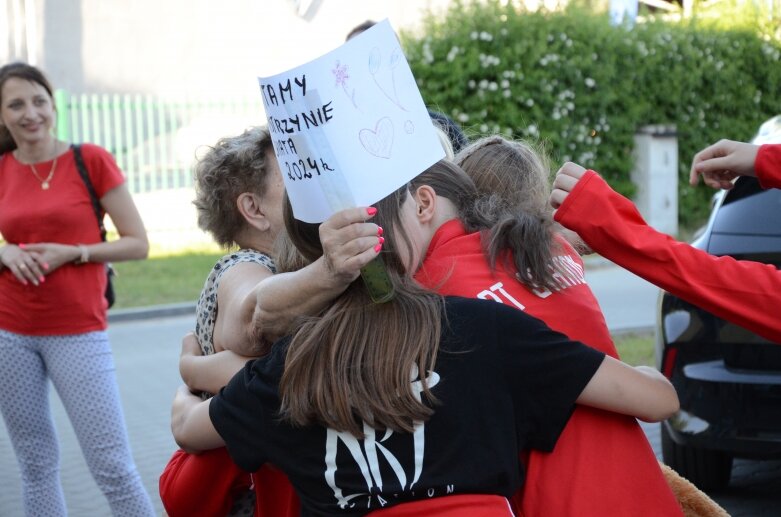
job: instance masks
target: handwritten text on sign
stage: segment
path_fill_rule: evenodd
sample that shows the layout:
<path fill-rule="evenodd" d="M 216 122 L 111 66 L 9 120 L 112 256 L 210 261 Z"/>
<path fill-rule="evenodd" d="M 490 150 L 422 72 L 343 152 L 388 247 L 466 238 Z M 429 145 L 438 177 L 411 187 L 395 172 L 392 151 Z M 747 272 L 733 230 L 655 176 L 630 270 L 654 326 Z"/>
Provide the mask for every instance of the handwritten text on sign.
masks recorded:
<path fill-rule="evenodd" d="M 274 150 L 284 174 L 291 181 L 313 178 L 313 174 L 319 175 L 323 172 L 335 170 L 321 157 L 315 158 L 310 156 L 300 157 L 293 138 L 285 136 L 323 125 L 332 119 L 333 115 L 332 101 L 312 110 L 292 114 L 281 119 L 268 115 L 269 128 L 274 138 Z M 304 98 L 306 94 L 306 75 L 288 80 L 285 84 L 279 83 L 276 87 L 272 84 L 260 84 L 265 103 L 278 106 L 294 101 L 296 97 Z"/>
<path fill-rule="evenodd" d="M 389 22 L 385 21 L 316 60 L 275 76 L 260 79 L 260 86 L 274 149 L 296 217 L 307 222 L 321 222 L 335 211 L 351 206 L 368 206 L 391 193 L 445 155 L 441 146 L 410 70 Z"/>

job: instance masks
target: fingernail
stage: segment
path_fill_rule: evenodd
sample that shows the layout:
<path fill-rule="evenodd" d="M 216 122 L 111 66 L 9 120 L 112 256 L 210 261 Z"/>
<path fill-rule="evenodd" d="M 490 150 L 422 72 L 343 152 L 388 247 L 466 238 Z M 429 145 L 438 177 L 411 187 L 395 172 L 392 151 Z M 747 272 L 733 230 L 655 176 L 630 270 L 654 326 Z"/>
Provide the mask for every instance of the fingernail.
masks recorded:
<path fill-rule="evenodd" d="M 376 214 L 377 213 L 377 209 L 374 207 L 369 207 L 366 209 L 369 216 L 372 216 Z"/>
<path fill-rule="evenodd" d="M 50 269 L 49 268 L 49 264 L 47 263 L 43 263 L 43 268 L 46 270 Z"/>
<path fill-rule="evenodd" d="M 42 274 L 39 278 L 39 280 L 41 283 L 45 282 L 45 278 Z"/>
<path fill-rule="evenodd" d="M 379 253 L 382 248 L 382 244 L 378 244 L 374 247 L 374 251 L 378 253 Z"/>
<path fill-rule="evenodd" d="M 379 241 L 379 243 L 380 245 L 384 243 L 385 241 L 384 237 L 380 237 L 382 236 L 378 237 Z"/>
<path fill-rule="evenodd" d="M 18 247 L 22 249 L 26 248 L 25 247 L 25 244 L 24 243 L 20 243 L 19 245 L 18 243 Z"/>
<path fill-rule="evenodd" d="M 377 236 L 382 236 L 384 232 L 383 228 L 380 226 L 378 226 Z"/>

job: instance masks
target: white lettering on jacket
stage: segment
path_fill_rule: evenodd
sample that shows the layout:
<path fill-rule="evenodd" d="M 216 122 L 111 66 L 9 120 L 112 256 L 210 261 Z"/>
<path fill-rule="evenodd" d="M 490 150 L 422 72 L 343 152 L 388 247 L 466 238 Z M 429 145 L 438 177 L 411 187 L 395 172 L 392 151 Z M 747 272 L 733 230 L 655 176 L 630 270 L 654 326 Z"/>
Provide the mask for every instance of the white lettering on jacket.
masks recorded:
<path fill-rule="evenodd" d="M 565 255 L 554 256 L 550 267 L 553 271 L 552 277 L 557 286 L 554 290 L 555 292 L 574 286 L 586 284 L 583 267 L 576 262 L 571 256 Z M 487 300 L 491 300 L 508 305 L 512 305 L 521 310 L 525 310 L 525 306 L 508 292 L 505 288 L 502 282 L 497 282 L 488 288 L 477 293 L 475 298 Z M 554 293 L 550 289 L 535 287 L 530 291 L 540 298 L 546 298 Z"/>
<path fill-rule="evenodd" d="M 560 255 L 553 257 L 551 267 L 553 270 L 553 280 L 559 286 L 553 290 L 558 291 L 574 286 L 586 284 L 583 267 L 579 264 L 569 255 Z M 552 294 L 551 290 L 544 288 L 536 288 L 531 291 L 540 298 L 546 298 Z"/>

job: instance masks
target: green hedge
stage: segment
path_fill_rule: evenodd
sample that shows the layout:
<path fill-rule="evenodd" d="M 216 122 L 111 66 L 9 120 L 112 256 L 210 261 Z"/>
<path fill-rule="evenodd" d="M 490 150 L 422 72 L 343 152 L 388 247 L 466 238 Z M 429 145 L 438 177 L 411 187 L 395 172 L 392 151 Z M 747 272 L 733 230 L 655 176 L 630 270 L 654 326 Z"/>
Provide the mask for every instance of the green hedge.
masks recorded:
<path fill-rule="evenodd" d="M 528 12 L 494 1 L 476 3 L 456 1 L 445 14 L 425 18 L 423 36 L 403 32 L 402 41 L 425 102 L 457 119 L 471 137 L 500 132 L 508 136 L 542 141 L 556 163 L 571 160 L 599 170 L 618 191 L 631 196 L 635 190 L 628 176 L 632 167 L 633 136 L 636 128 L 649 124 L 674 124 L 678 131 L 680 173 L 679 206 L 681 224 L 692 226 L 706 217 L 712 190 L 688 187 L 688 171 L 692 156 L 698 149 L 723 137 L 741 140 L 751 139 L 763 121 L 781 112 L 781 44 L 750 29 L 709 28 L 695 23 L 650 21 L 631 28 L 611 26 L 606 15 L 573 7 L 561 13 Z"/>

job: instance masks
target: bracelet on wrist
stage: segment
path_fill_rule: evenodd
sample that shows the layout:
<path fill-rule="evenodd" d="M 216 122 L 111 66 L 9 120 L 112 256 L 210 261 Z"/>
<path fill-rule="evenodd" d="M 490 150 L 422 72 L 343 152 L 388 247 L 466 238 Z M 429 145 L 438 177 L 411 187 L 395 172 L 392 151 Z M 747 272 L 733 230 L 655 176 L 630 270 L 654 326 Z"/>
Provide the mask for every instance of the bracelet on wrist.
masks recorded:
<path fill-rule="evenodd" d="M 78 249 L 79 248 L 80 252 L 80 256 L 75 263 L 80 264 L 84 264 L 89 262 L 89 252 L 88 247 L 82 244 L 77 244 Z"/>

